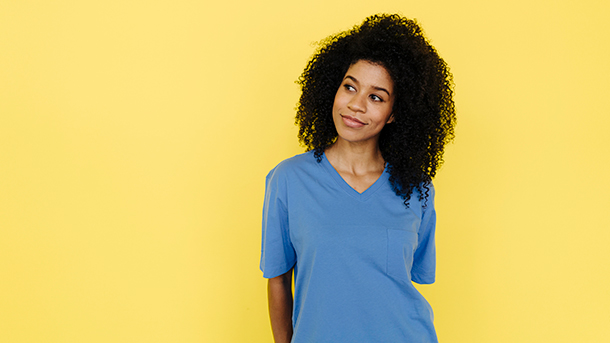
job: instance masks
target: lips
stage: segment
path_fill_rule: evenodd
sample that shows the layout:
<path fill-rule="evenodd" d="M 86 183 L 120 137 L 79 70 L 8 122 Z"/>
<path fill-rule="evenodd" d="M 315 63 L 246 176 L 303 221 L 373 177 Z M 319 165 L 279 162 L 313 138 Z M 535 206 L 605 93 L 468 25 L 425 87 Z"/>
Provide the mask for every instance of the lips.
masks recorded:
<path fill-rule="evenodd" d="M 346 126 L 347 126 L 351 128 L 359 128 L 364 126 L 367 125 L 363 122 L 354 117 L 346 115 L 341 115 L 342 119 Z"/>

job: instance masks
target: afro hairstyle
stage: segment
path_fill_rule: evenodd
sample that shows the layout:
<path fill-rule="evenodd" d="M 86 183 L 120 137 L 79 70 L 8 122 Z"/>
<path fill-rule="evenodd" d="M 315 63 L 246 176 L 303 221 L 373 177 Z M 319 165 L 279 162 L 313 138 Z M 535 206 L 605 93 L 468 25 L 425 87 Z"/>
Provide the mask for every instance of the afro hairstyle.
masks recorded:
<path fill-rule="evenodd" d="M 431 181 L 442 164 L 445 145 L 453 139 L 456 120 L 453 98 L 453 79 L 447 65 L 427 39 L 417 22 L 395 14 L 380 14 L 369 17 L 360 25 L 346 31 L 330 36 L 318 43 L 319 47 L 308 63 L 304 71 L 297 81 L 301 88 L 302 92 L 297 108 L 295 123 L 299 126 L 298 138 L 307 151 L 314 150 L 315 157 L 320 162 L 325 149 L 335 141 L 338 135 L 332 117 L 332 111 L 335 95 L 349 67 L 361 60 L 382 66 L 386 69 L 394 82 L 395 98 L 393 109 L 394 121 L 384 127 L 379 136 L 379 149 L 388 166 L 392 188 L 407 206 L 414 189 L 419 192 L 419 201 L 429 196 Z"/>

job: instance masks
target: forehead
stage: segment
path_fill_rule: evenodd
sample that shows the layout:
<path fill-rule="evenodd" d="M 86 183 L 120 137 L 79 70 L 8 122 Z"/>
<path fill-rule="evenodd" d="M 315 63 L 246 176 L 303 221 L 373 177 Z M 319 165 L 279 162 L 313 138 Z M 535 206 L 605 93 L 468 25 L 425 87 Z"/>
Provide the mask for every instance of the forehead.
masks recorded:
<path fill-rule="evenodd" d="M 394 83 L 388 71 L 382 65 L 363 60 L 359 60 L 351 65 L 348 69 L 344 77 L 345 78 L 349 77 L 354 79 L 363 86 L 382 87 L 391 90 L 393 87 Z"/>

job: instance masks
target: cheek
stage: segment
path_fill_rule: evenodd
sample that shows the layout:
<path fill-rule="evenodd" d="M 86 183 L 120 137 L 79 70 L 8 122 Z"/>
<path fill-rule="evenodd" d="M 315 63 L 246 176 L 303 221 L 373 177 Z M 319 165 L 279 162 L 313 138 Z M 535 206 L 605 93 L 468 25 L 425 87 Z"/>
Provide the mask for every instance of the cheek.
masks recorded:
<path fill-rule="evenodd" d="M 385 108 L 384 115 L 384 123 L 388 124 L 388 121 L 393 121 L 393 115 L 392 117 L 393 109 L 393 102 L 392 102 L 388 104 L 389 105 Z"/>
<path fill-rule="evenodd" d="M 335 99 L 334 98 L 332 109 L 333 109 L 333 113 L 339 108 L 339 104 L 338 99 L 336 96 Z"/>
<path fill-rule="evenodd" d="M 337 94 L 334 99 L 333 104 L 333 112 L 341 107 L 341 98 L 339 94 Z"/>
<path fill-rule="evenodd" d="M 346 107 L 347 104 L 350 100 L 350 96 L 344 91 L 340 88 L 339 88 L 336 93 L 334 98 L 333 105 L 333 109 L 338 109 Z"/>
<path fill-rule="evenodd" d="M 342 111 L 341 110 L 340 98 L 338 94 L 335 97 L 332 108 L 331 117 L 334 123 L 336 128 L 338 118 L 340 115 L 338 114 Z"/>
<path fill-rule="evenodd" d="M 390 120 L 392 111 L 391 112 L 391 107 L 387 108 L 385 108 L 379 112 L 377 117 L 377 121 L 379 125 L 383 125 L 387 124 L 388 120 Z"/>

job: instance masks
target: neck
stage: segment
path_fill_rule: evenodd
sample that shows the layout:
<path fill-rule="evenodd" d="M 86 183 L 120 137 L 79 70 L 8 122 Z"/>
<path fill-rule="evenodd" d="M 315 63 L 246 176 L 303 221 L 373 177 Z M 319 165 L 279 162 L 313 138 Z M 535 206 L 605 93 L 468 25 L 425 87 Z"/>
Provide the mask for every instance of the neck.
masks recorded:
<path fill-rule="evenodd" d="M 325 152 L 328 159 L 335 168 L 351 171 L 355 175 L 368 173 L 372 171 L 383 171 L 385 167 L 385 162 L 381 154 L 377 141 L 371 142 L 367 144 L 360 144 L 346 141 L 338 137 L 337 141 L 327 148 Z"/>

